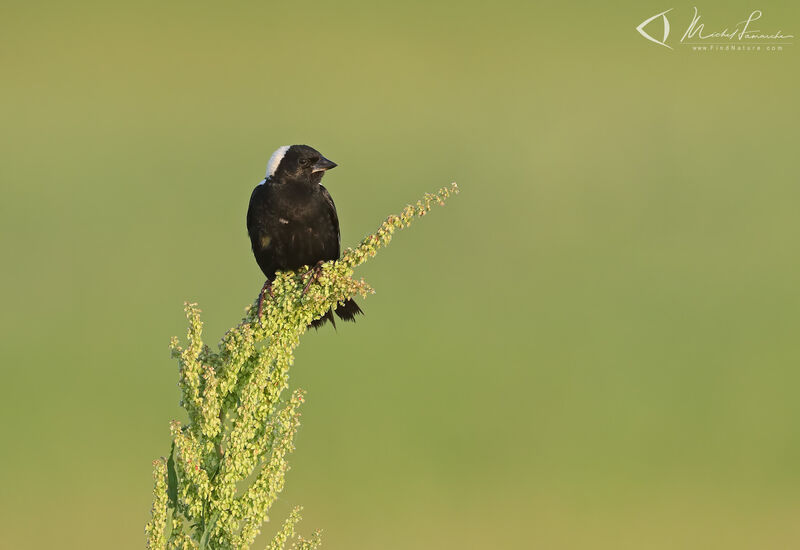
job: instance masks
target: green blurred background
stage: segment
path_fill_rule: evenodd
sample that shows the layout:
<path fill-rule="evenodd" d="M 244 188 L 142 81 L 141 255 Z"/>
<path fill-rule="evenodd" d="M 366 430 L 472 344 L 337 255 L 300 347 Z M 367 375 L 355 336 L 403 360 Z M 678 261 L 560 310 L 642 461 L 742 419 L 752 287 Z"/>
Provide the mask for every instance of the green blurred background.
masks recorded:
<path fill-rule="evenodd" d="M 326 549 L 491 548 L 790 548 L 800 543 L 800 425 L 798 205 L 798 46 L 782 52 L 693 54 L 648 43 L 634 29 L 644 18 L 674 6 L 673 41 L 691 19 L 692 3 L 626 2 L 606 6 L 564 2 L 538 7 L 529 2 L 275 3 L 5 3 L 0 17 L 2 230 L 2 416 L 0 522 L 4 548 L 140 549 L 151 502 L 151 460 L 169 451 L 168 420 L 180 415 L 175 365 L 166 350 L 169 336 L 185 334 L 182 301 L 199 301 L 211 343 L 237 321 L 264 281 L 249 251 L 244 220 L 249 195 L 276 146 L 308 142 L 341 165 L 324 179 L 338 204 L 344 245 L 350 245 L 410 201 L 455 179 L 463 193 L 399 237 L 361 272 L 377 289 L 358 324 L 307 334 L 299 348 L 291 382 L 309 392 L 287 487 L 272 516 L 280 521 L 294 504 L 305 504 L 304 533 L 323 528 Z M 797 3 L 761 4 L 763 29 L 800 33 Z M 710 27 L 743 20 L 755 6 L 735 0 L 698 5 Z"/>

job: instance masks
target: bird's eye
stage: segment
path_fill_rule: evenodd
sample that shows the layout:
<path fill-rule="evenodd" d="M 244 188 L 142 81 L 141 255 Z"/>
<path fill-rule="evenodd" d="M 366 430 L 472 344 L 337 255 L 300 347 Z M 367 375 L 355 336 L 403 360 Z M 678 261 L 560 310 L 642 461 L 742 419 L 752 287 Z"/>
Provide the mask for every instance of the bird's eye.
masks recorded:
<path fill-rule="evenodd" d="M 299 164 L 302 166 L 304 166 L 309 163 L 308 159 L 302 158 L 299 160 Z"/>

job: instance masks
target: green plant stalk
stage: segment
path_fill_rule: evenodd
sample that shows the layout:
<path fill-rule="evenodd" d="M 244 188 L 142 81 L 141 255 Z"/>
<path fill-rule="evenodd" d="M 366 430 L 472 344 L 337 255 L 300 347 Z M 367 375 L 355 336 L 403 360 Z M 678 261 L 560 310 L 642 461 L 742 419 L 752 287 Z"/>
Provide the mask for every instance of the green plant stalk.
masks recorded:
<path fill-rule="evenodd" d="M 151 550 L 245 550 L 251 547 L 284 485 L 288 454 L 293 451 L 304 393 L 296 389 L 287 400 L 280 398 L 288 385 L 294 350 L 312 320 L 320 317 L 335 305 L 357 295 L 365 297 L 374 291 L 363 279 L 353 279 L 353 271 L 390 242 L 395 231 L 406 227 L 459 190 L 455 183 L 406 207 L 399 215 L 389 216 L 374 233 L 365 237 L 357 247 L 346 249 L 339 260 L 326 262 L 314 284 L 304 291 L 307 280 L 306 269 L 280 273 L 272 284 L 273 297 L 266 297 L 261 319 L 257 318 L 257 301 L 247 308 L 243 320 L 224 335 L 215 352 L 203 343 L 200 311 L 196 304 L 187 303 L 185 308 L 189 326 L 186 346 L 181 346 L 176 337 L 171 340 L 172 356 L 178 360 L 181 404 L 188 414 L 188 423 L 172 422 L 170 426 L 173 443 L 169 457 L 154 461 L 154 497 L 152 516 L 145 529 L 147 545 Z M 307 540 L 295 534 L 301 508 L 294 509 L 266 548 L 270 550 L 282 550 L 290 540 L 295 549 L 312 550 L 321 544 L 319 531 Z"/>

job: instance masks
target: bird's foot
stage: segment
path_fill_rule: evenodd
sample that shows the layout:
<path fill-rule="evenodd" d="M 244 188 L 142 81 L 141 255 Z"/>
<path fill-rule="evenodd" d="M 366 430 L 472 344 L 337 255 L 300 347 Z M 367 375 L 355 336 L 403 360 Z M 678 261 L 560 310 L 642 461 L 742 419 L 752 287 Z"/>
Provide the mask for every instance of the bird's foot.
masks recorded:
<path fill-rule="evenodd" d="M 311 274 L 303 289 L 303 294 L 305 295 L 309 289 L 311 284 L 318 279 L 322 271 L 322 267 L 325 262 L 321 260 L 303 274 L 303 278 L 307 275 Z"/>
<path fill-rule="evenodd" d="M 272 290 L 272 282 L 268 279 L 265 283 L 261 290 L 259 295 L 258 310 L 258 318 L 261 318 L 262 313 L 263 309 L 264 296 L 265 292 L 269 294 L 271 299 L 275 297 Z"/>

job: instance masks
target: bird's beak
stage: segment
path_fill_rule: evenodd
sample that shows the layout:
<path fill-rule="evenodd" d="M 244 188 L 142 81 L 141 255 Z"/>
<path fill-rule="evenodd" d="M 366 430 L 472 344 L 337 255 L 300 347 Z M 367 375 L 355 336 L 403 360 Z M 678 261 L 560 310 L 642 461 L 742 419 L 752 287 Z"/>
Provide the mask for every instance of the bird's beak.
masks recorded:
<path fill-rule="evenodd" d="M 314 164 L 312 173 L 315 172 L 324 171 L 335 168 L 337 164 L 324 157 L 321 157 L 318 162 Z"/>

